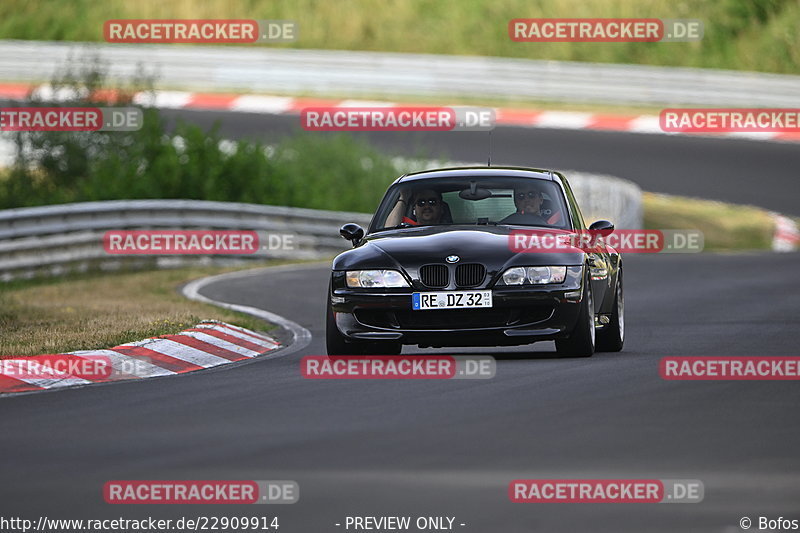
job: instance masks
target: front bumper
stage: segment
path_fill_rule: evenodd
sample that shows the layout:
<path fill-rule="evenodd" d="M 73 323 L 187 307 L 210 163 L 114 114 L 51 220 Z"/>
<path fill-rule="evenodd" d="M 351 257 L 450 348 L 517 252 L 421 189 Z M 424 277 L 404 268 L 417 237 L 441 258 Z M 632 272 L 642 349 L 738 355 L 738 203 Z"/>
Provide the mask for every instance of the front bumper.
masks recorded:
<path fill-rule="evenodd" d="M 404 344 L 427 346 L 495 346 L 528 344 L 540 340 L 550 340 L 567 337 L 573 330 L 576 324 L 583 292 L 582 277 L 576 276 L 562 284 L 552 285 L 491 288 L 493 295 L 493 307 L 488 309 L 431 310 L 413 311 L 411 307 L 412 293 L 421 290 L 417 288 L 370 290 L 345 288 L 343 282 L 337 283 L 337 278 L 341 279 L 344 273 L 334 272 L 330 302 L 335 315 L 336 326 L 344 337 L 353 341 L 398 341 Z"/>

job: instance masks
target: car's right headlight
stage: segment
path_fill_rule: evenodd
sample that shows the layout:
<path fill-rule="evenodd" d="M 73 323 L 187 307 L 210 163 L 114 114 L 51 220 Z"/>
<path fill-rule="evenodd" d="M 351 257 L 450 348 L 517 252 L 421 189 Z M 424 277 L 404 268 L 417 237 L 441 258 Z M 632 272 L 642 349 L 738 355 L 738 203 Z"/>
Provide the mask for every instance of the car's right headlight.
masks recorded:
<path fill-rule="evenodd" d="M 511 286 L 528 284 L 535 285 L 559 283 L 563 283 L 566 277 L 567 266 L 532 266 L 530 267 L 513 267 L 506 270 L 502 275 L 498 283 L 500 285 L 507 285 Z"/>
<path fill-rule="evenodd" d="M 395 270 L 357 270 L 355 271 L 346 271 L 346 285 L 350 288 L 392 288 L 409 287 L 409 285 L 401 273 Z"/>

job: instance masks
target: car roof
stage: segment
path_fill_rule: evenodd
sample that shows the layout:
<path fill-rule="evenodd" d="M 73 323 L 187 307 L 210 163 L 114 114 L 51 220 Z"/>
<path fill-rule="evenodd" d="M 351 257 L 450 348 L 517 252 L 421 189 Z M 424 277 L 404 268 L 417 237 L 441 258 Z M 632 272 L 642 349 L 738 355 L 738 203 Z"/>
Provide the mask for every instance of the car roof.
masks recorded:
<path fill-rule="evenodd" d="M 396 180 L 394 184 L 435 178 L 488 176 L 497 177 L 517 177 L 550 181 L 554 181 L 556 173 L 550 170 L 538 169 L 522 167 L 510 167 L 504 166 L 500 167 L 474 166 L 469 167 L 458 167 L 427 170 L 403 175 Z"/>

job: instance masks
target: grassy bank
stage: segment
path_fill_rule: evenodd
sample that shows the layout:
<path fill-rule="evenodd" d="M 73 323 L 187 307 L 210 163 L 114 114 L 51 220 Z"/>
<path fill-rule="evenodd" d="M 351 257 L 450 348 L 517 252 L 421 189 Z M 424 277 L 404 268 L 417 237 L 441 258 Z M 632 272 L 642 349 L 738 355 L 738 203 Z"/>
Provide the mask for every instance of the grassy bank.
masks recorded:
<path fill-rule="evenodd" d="M 766 210 L 751 206 L 731 204 L 715 201 L 645 192 L 643 196 L 644 212 L 644 228 L 649 229 L 698 229 L 704 233 L 705 251 L 730 251 L 770 249 L 774 230 L 774 222 Z"/>
<path fill-rule="evenodd" d="M 135 132 L 98 132 L 68 135 L 56 133 L 22 133 L 40 150 L 27 154 L 22 162 L 0 173 L 0 209 L 89 201 L 124 199 L 190 199 L 264 204 L 341 211 L 373 211 L 398 172 L 391 160 L 366 143 L 346 134 L 319 135 L 299 134 L 268 148 L 259 142 L 243 140 L 235 143 L 224 141 L 215 130 L 205 131 L 196 126 L 181 124 L 174 133 L 167 133 L 160 117 L 154 113 L 146 113 L 151 122 L 148 128 Z"/>
<path fill-rule="evenodd" d="M 265 331 L 273 327 L 251 316 L 188 300 L 175 290 L 179 285 L 192 279 L 226 271 L 222 268 L 196 268 L 169 270 L 86 275 L 70 278 L 21 282 L 0 285 L 0 357 L 18 355 L 33 355 L 112 347 L 124 343 L 155 336 L 177 333 L 206 319 L 220 320 L 255 330 Z"/>
<path fill-rule="evenodd" d="M 598 0 L 506 0 L 499 2 L 476 0 L 348 0 L 321 2 L 289 0 L 251 0 L 234 4 L 226 0 L 184 0 L 180 2 L 110 0 L 102 3 L 81 0 L 66 3 L 55 0 L 30 0 L 0 3 L 0 39 L 102 41 L 103 22 L 108 19 L 148 18 L 219 19 L 287 19 L 299 22 L 299 40 L 287 46 L 311 49 L 331 49 L 498 56 L 521 58 L 701 67 L 792 73 L 800 73 L 800 33 L 796 29 L 800 17 L 800 4 L 795 0 Z M 683 43 L 514 43 L 507 34 L 508 20 L 515 18 L 549 18 L 553 17 L 625 18 L 691 18 L 704 20 L 706 34 L 701 42 Z"/>

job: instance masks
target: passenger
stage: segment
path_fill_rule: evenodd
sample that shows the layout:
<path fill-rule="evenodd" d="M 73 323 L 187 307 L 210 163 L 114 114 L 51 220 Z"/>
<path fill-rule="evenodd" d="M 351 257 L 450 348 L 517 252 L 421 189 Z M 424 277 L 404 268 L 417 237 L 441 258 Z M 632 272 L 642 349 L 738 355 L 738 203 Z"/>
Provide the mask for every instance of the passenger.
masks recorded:
<path fill-rule="evenodd" d="M 547 221 L 544 218 L 541 212 L 541 208 L 543 201 L 543 195 L 541 191 L 531 186 L 522 186 L 514 189 L 514 201 L 517 211 L 504 218 L 499 222 L 506 224 L 537 225 L 547 225 Z"/>

